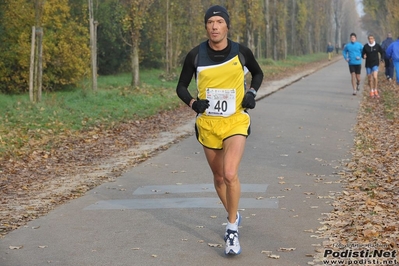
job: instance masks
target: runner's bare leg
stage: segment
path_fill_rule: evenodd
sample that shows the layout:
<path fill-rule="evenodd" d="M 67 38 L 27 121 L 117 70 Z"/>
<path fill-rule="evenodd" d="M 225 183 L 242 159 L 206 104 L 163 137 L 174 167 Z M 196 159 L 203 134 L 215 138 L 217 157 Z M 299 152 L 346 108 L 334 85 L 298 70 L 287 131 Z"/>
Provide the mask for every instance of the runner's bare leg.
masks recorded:
<path fill-rule="evenodd" d="M 215 189 L 227 212 L 228 212 L 229 222 L 233 224 L 236 220 L 236 215 L 238 208 L 241 191 L 240 182 L 238 176 L 238 169 L 244 152 L 246 140 L 246 136 L 237 135 L 229 138 L 224 141 L 223 150 L 215 150 L 204 148 L 205 154 L 211 169 L 214 176 Z"/>

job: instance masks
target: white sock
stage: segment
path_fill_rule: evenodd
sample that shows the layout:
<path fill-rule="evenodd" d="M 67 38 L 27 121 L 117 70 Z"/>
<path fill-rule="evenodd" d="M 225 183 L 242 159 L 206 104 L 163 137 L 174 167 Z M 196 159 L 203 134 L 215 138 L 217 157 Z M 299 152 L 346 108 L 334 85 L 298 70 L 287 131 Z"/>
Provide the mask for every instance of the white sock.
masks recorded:
<path fill-rule="evenodd" d="M 236 223 L 232 223 L 228 222 L 226 228 L 226 230 L 238 231 L 238 225 Z"/>

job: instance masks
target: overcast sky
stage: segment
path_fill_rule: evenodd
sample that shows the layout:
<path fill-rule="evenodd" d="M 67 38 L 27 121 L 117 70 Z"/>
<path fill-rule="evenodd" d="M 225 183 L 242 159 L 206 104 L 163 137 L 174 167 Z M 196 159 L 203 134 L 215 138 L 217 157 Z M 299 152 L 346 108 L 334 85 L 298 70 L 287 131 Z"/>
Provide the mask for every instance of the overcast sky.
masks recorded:
<path fill-rule="evenodd" d="M 363 11 L 363 7 L 362 0 L 356 0 L 357 4 L 357 9 L 360 16 L 363 16 L 364 12 Z"/>

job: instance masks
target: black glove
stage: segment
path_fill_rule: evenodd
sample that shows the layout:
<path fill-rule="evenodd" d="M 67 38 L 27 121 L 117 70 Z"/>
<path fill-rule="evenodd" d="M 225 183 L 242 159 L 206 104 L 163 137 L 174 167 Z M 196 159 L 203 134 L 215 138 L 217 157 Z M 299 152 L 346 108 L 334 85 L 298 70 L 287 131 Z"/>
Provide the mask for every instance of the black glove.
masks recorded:
<path fill-rule="evenodd" d="M 209 107 L 209 100 L 197 100 L 193 102 L 192 107 L 193 110 L 198 113 L 204 113 L 207 108 Z"/>
<path fill-rule="evenodd" d="M 247 108 L 251 109 L 255 108 L 256 103 L 255 99 L 255 95 L 251 92 L 248 91 L 244 96 L 243 103 L 242 101 L 242 106 L 243 108 Z"/>

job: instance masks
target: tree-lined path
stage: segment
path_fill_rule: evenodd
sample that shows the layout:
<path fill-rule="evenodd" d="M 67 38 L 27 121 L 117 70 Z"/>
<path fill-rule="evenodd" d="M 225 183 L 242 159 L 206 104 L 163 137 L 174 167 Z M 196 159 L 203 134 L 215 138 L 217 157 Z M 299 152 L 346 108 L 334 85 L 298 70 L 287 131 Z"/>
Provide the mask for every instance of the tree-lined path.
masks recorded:
<path fill-rule="evenodd" d="M 223 245 L 223 230 L 226 217 L 213 191 L 210 172 L 207 168 L 202 149 L 193 136 L 174 144 L 167 150 L 135 167 L 113 182 L 104 184 L 92 190 L 85 196 L 59 207 L 45 216 L 30 222 L 24 227 L 9 233 L 0 243 L 1 256 L 0 261 L 3 266 L 28 265 L 219 265 L 304 265 L 313 258 L 308 257 L 323 240 L 314 237 L 319 227 L 322 214 L 330 211 L 333 197 L 341 193 L 340 176 L 341 163 L 350 158 L 349 151 L 353 144 L 353 131 L 360 97 L 353 97 L 348 89 L 347 65 L 341 60 L 314 73 L 259 101 L 255 109 L 251 110 L 252 130 L 240 170 L 240 175 L 243 186 L 241 206 L 243 218 L 241 234 L 242 255 L 226 259 L 218 245 Z M 280 259 L 269 258 L 276 254 Z"/>

